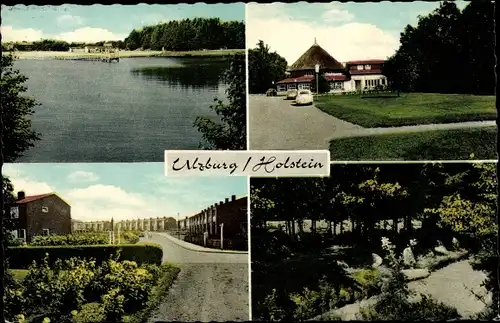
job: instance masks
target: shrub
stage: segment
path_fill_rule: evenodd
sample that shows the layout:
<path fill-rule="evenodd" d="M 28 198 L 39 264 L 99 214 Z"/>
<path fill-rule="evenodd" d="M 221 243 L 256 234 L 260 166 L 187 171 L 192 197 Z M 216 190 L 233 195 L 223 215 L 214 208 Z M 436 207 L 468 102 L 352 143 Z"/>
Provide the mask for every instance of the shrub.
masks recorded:
<path fill-rule="evenodd" d="M 35 246 L 13 247 L 7 248 L 6 253 L 7 258 L 10 259 L 11 268 L 22 269 L 28 268 L 34 261 L 40 264 L 48 253 L 51 266 L 55 259 L 67 260 L 71 258 L 90 259 L 95 260 L 98 266 L 108 259 L 110 255 L 116 254 L 120 253 L 119 261 L 127 260 L 134 261 L 141 265 L 146 263 L 157 264 L 161 264 L 163 252 L 159 245 L 151 244 L 142 244 L 138 245 L 134 244 L 132 245 L 104 245 L 82 246 Z"/>
<path fill-rule="evenodd" d="M 123 234 L 123 240 L 128 244 L 134 244 L 138 242 L 139 242 L 140 238 L 138 233 L 131 231 L 125 231 Z"/>
<path fill-rule="evenodd" d="M 102 304 L 94 302 L 95 303 L 88 303 L 83 305 L 79 311 L 75 311 L 73 315 L 73 323 L 91 323 L 102 322 L 106 320 L 106 317 L 104 307 Z"/>
<path fill-rule="evenodd" d="M 109 239 L 107 234 L 103 233 L 86 233 L 78 233 L 66 235 L 42 236 L 35 236 L 30 245 L 35 246 L 50 246 L 73 245 L 104 245 L 109 243 Z"/>

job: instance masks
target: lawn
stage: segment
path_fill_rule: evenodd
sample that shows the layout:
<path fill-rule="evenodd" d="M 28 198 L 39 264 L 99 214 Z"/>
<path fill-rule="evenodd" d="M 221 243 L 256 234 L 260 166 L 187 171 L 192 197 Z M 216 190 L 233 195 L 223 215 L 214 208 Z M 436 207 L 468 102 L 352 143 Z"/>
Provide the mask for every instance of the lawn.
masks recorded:
<path fill-rule="evenodd" d="M 316 107 L 328 114 L 338 118 L 367 128 L 405 126 L 411 125 L 489 120 L 495 120 L 497 116 L 495 101 L 495 96 L 483 96 L 451 94 L 417 93 L 401 93 L 399 97 L 371 97 L 331 95 L 318 97 L 316 101 Z"/>
<path fill-rule="evenodd" d="M 497 159 L 497 127 L 485 127 L 485 128 L 442 130 L 430 131 L 357 137 L 336 139 L 330 142 L 331 160 L 467 160 L 472 153 L 475 159 Z"/>

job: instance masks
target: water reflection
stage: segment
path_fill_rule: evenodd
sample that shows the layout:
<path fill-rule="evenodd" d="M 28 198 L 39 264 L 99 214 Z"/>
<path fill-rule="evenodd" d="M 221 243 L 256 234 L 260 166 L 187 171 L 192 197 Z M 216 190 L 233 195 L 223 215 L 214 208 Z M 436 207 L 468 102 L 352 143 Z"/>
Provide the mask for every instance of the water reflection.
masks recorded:
<path fill-rule="evenodd" d="M 229 66 L 228 60 L 188 60 L 176 65 L 164 66 L 148 66 L 136 68 L 131 70 L 132 74 L 146 80 L 151 81 L 164 83 L 170 87 L 191 88 L 210 88 L 217 89 L 223 81 L 222 77 L 224 72 Z"/>

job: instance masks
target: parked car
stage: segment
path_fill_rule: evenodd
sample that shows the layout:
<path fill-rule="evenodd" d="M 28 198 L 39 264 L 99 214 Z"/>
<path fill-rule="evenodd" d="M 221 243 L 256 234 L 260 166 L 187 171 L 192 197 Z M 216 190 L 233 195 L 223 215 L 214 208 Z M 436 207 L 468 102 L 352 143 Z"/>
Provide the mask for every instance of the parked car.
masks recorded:
<path fill-rule="evenodd" d="M 292 100 L 296 99 L 297 93 L 298 93 L 297 90 L 289 90 L 286 95 L 286 100 Z"/>
<path fill-rule="evenodd" d="M 300 90 L 297 95 L 295 101 L 297 105 L 309 105 L 313 104 L 313 96 L 310 90 Z"/>
<path fill-rule="evenodd" d="M 266 92 L 266 96 L 277 96 L 277 92 L 276 89 L 272 88 L 268 89 Z"/>

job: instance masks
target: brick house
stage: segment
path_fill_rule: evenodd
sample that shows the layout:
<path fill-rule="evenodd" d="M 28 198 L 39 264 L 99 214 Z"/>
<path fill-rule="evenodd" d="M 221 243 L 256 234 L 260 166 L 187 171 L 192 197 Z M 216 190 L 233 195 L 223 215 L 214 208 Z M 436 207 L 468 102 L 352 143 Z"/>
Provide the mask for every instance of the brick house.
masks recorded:
<path fill-rule="evenodd" d="M 214 247 L 220 246 L 221 230 L 222 226 L 224 243 L 227 247 L 226 239 L 234 248 L 247 250 L 246 242 L 248 237 L 248 232 L 247 228 L 248 222 L 247 208 L 248 196 L 237 198 L 234 194 L 231 199 L 227 198 L 223 201 L 214 204 L 194 215 L 181 220 L 180 224 L 180 228 L 184 229 L 188 232 L 189 242 L 200 244 L 204 244 L 203 239 L 203 234 L 207 231 L 208 237 Z"/>
<path fill-rule="evenodd" d="M 71 206 L 55 193 L 51 193 L 29 196 L 25 196 L 24 192 L 20 191 L 15 202 L 10 208 L 10 217 L 15 220 L 15 229 L 11 232 L 16 238 L 21 239 L 29 243 L 35 235 L 58 235 L 71 234 L 72 230 L 71 211 Z"/>
<path fill-rule="evenodd" d="M 334 58 L 316 42 L 293 64 L 287 69 L 287 78 L 276 82 L 276 88 L 278 93 L 282 94 L 289 90 L 313 89 L 314 85 L 316 72 L 315 69 L 317 63 L 319 66 L 319 73 L 324 76 L 330 87 L 330 93 L 335 93 L 352 92 L 373 89 L 379 86 L 388 86 L 388 81 L 382 70 L 385 60 L 381 59 L 358 60 L 341 63 Z"/>

